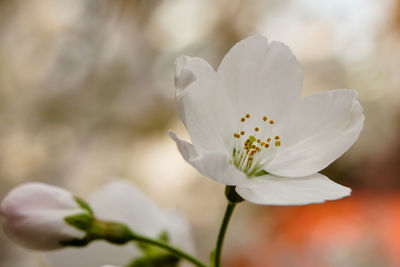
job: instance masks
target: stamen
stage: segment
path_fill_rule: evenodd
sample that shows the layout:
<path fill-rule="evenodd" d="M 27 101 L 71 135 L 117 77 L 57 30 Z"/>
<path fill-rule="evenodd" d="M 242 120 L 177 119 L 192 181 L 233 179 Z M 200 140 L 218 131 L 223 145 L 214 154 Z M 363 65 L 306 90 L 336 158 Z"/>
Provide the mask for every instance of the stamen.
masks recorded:
<path fill-rule="evenodd" d="M 249 177 L 257 176 L 256 174 L 263 170 L 266 166 L 273 158 L 276 153 L 276 148 L 281 145 L 280 137 L 278 135 L 274 136 L 270 136 L 272 132 L 272 126 L 275 122 L 272 120 L 268 120 L 267 116 L 262 116 L 263 128 L 261 132 L 261 127 L 255 126 L 253 134 L 248 132 L 251 132 L 251 128 L 246 127 L 245 121 L 250 120 L 250 114 L 246 113 L 242 118 L 241 116 L 237 129 L 233 134 L 234 139 L 232 139 L 230 147 L 231 147 L 232 155 L 231 163 L 235 165 L 239 170 L 243 172 Z M 274 143 L 270 143 L 271 139 L 273 139 Z"/>

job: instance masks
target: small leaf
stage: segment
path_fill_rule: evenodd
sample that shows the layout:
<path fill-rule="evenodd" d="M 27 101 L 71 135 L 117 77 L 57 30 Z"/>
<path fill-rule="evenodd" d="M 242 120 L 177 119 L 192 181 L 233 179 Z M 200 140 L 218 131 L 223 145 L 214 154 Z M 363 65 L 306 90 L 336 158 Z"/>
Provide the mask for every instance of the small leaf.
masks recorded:
<path fill-rule="evenodd" d="M 167 231 L 163 231 L 159 234 L 158 239 L 166 243 L 169 243 L 169 236 Z"/>

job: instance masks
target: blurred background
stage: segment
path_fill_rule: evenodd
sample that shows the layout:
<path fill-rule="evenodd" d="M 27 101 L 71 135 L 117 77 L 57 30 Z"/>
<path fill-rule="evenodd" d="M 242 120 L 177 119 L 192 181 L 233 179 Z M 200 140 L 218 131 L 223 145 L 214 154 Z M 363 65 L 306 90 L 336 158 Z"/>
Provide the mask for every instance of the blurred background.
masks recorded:
<path fill-rule="evenodd" d="M 400 0 L 330 0 L 326 1 L 310 0 L 201 0 L 51 0 L 13 1 L 1 0 L 0 9 L 0 200 L 13 187 L 26 181 L 40 181 L 62 186 L 83 197 L 113 177 L 123 177 L 134 182 L 163 208 L 176 208 L 187 216 L 192 225 L 199 256 L 205 260 L 213 246 L 225 205 L 222 186 L 202 176 L 184 162 L 166 133 L 168 129 L 175 129 L 181 137 L 187 135 L 175 112 L 173 78 L 175 58 L 182 54 L 202 57 L 215 67 L 233 44 L 251 34 L 264 34 L 271 40 L 283 41 L 290 46 L 301 63 L 304 71 L 304 95 L 327 89 L 349 88 L 357 91 L 366 115 L 365 127 L 357 143 L 341 158 L 322 172 L 338 182 L 353 188 L 353 196 L 339 201 L 300 207 L 264 207 L 245 203 L 240 205 L 235 213 L 228 232 L 224 256 L 225 266 L 235 267 L 296 266 L 400 266 Z M 13 245 L 0 231 L 0 266 L 42 266 L 37 260 L 37 255 Z"/>

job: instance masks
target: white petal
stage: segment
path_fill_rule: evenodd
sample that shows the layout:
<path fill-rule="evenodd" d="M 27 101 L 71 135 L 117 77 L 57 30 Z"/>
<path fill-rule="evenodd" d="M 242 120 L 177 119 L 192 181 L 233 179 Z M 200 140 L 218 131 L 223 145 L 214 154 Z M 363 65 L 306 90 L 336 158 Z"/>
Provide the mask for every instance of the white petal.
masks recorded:
<path fill-rule="evenodd" d="M 74 210 L 58 210 L 43 212 L 36 212 L 33 214 L 23 218 L 22 217 L 17 220 L 5 220 L 3 223 L 3 227 L 6 234 L 10 239 L 22 246 L 36 250 L 50 250 L 57 249 L 62 247 L 60 243 L 61 241 L 84 237 L 85 233 L 73 227 L 65 222 L 64 218 L 70 216 L 85 213 L 82 209 L 78 209 Z"/>
<path fill-rule="evenodd" d="M 212 67 L 206 62 L 199 58 L 194 58 L 182 56 L 176 59 L 176 75 L 175 79 L 176 91 L 176 96 L 178 111 L 180 117 L 188 131 L 192 142 L 198 151 L 207 152 L 205 151 L 225 152 L 229 141 L 227 137 L 232 135 L 233 120 L 231 106 L 230 102 L 227 99 L 226 91 L 218 86 L 216 74 Z"/>
<path fill-rule="evenodd" d="M 300 65 L 290 50 L 285 44 L 278 42 L 273 42 L 269 44 L 266 37 L 256 35 L 243 40 L 237 43 L 227 54 L 222 61 L 220 66 L 217 71 L 223 87 L 227 88 L 236 112 L 235 116 L 238 121 L 245 113 L 250 113 L 261 121 L 262 116 L 265 115 L 278 122 L 287 110 L 288 111 L 300 97 L 302 84 L 302 73 Z"/>
<path fill-rule="evenodd" d="M 245 187 L 243 186 L 235 187 L 238 194 L 248 201 L 258 204 L 271 205 L 302 205 L 314 203 L 321 203 L 327 200 L 336 200 L 350 195 L 351 189 L 338 184 L 321 174 L 317 173 L 310 176 L 297 178 L 279 177 L 270 175 L 249 179 L 252 180 L 252 185 Z"/>
<path fill-rule="evenodd" d="M 93 210 L 96 217 L 105 220 L 109 220 L 123 222 L 129 226 L 132 230 L 141 234 L 156 237 L 160 232 L 162 227 L 162 223 L 158 221 L 162 212 L 150 199 L 131 183 L 125 180 L 119 179 L 102 187 L 92 194 L 91 195 L 88 201 Z"/>
<path fill-rule="evenodd" d="M 2 202 L 1 207 L 1 212 L 6 214 L 19 213 L 26 213 L 38 210 L 59 209 L 79 209 L 80 207 L 74 199 L 72 193 L 62 188 L 56 186 L 35 182 L 21 184 L 13 189 L 12 189 Z"/>
<path fill-rule="evenodd" d="M 276 156 L 266 169 L 270 173 L 282 176 L 298 177 L 310 175 L 323 169 L 339 157 L 352 146 L 357 139 L 363 127 L 364 117 L 361 106 L 357 99 L 357 92 L 349 90 L 334 90 L 312 95 L 301 100 L 291 114 L 284 119 L 281 124 L 278 125 L 274 132 L 281 137 L 281 145 Z"/>
<path fill-rule="evenodd" d="M 202 174 L 206 176 L 211 178 L 217 182 L 227 185 L 232 185 L 247 184 L 248 180 L 246 175 L 231 164 L 229 162 L 228 158 L 226 154 L 219 153 L 215 153 L 199 154 L 195 151 L 193 145 L 180 139 L 171 131 L 169 131 L 170 137 L 176 142 L 178 149 L 185 160 L 195 168 Z"/>
<path fill-rule="evenodd" d="M 167 220 L 164 221 L 165 229 L 169 232 L 170 243 L 175 244 L 181 248 L 183 248 L 185 252 L 195 255 L 196 251 L 194 243 L 194 238 L 192 234 L 192 230 L 189 223 L 184 216 L 178 212 L 174 210 L 170 210 L 165 212 Z"/>
<path fill-rule="evenodd" d="M 90 197 L 89 202 L 93 209 L 95 216 L 102 219 L 122 222 L 128 225 L 135 232 L 155 238 L 163 231 L 167 231 L 170 235 L 172 244 L 184 248 L 188 243 L 192 243 L 193 241 L 190 235 L 190 228 L 188 222 L 179 213 L 162 210 L 157 206 L 132 183 L 122 179 L 118 179 L 99 190 Z M 174 228 L 173 225 L 180 225 L 182 232 Z M 185 243 L 179 243 L 185 239 Z"/>

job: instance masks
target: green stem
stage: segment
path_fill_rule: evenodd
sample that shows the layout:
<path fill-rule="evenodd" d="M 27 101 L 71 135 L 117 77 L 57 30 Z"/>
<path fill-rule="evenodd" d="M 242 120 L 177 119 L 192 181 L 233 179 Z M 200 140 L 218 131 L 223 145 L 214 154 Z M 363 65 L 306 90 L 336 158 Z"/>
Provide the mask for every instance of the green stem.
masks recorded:
<path fill-rule="evenodd" d="M 237 203 L 229 201 L 228 200 L 228 204 L 226 208 L 224 217 L 220 227 L 215 249 L 214 262 L 214 267 L 220 267 L 222 250 L 225 234 L 231 217 L 233 213 L 235 207 Z"/>
<path fill-rule="evenodd" d="M 131 231 L 129 227 L 124 224 L 116 222 L 111 222 L 99 220 L 85 214 L 78 214 L 78 215 L 65 218 L 67 223 L 79 229 L 86 231 L 86 236 L 81 239 L 74 239 L 60 242 L 63 246 L 85 246 L 89 243 L 95 240 L 105 240 L 111 243 L 121 245 L 131 241 L 144 243 L 153 245 L 164 249 L 177 257 L 185 259 L 198 267 L 207 267 L 207 265 L 201 262 L 201 261 L 177 248 L 173 247 L 161 240 L 152 239 L 138 234 Z"/>
<path fill-rule="evenodd" d="M 194 257 L 184 252 L 177 248 L 171 246 L 161 241 L 152 239 L 147 237 L 134 234 L 134 241 L 136 241 L 153 245 L 164 249 L 168 251 L 174 255 L 181 258 L 185 259 L 190 262 L 194 265 L 200 267 L 207 267 L 207 265 L 202 262 Z"/>

